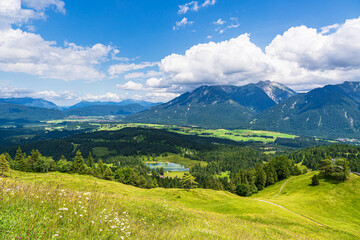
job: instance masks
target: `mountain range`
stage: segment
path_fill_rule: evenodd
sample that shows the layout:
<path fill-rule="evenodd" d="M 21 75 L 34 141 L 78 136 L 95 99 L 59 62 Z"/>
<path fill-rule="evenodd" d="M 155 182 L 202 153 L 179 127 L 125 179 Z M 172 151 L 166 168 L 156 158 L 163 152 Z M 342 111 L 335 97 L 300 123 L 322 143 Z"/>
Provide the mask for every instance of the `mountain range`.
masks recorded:
<path fill-rule="evenodd" d="M 70 115 L 85 116 L 126 115 L 125 121 L 134 122 L 183 125 L 210 128 L 247 128 L 291 133 L 301 135 L 340 138 L 344 137 L 359 138 L 360 124 L 360 82 L 346 82 L 336 85 L 329 85 L 304 93 L 297 93 L 291 89 L 279 83 L 267 81 L 242 86 L 220 85 L 216 86 L 201 86 L 190 92 L 185 93 L 166 103 L 161 104 L 142 101 L 128 100 L 120 102 L 90 102 L 84 101 L 60 111 L 58 106 L 48 101 L 41 99 L 22 98 L 18 99 L 14 98 L 0 99 L 0 122 L 13 121 L 34 121 L 63 118 Z"/>
<path fill-rule="evenodd" d="M 328 85 L 322 88 L 318 88 L 306 93 L 298 94 L 281 102 L 275 106 L 265 110 L 254 117 L 250 125 L 254 128 L 271 130 L 316 136 L 324 136 L 333 137 L 346 136 L 358 138 L 360 129 L 360 82 L 344 82 L 343 84 L 335 85 Z"/>
<path fill-rule="evenodd" d="M 35 107 L 51 109 L 61 109 L 60 107 L 53 103 L 49 101 L 43 99 L 26 97 L 24 98 L 0 98 L 0 102 L 5 103 L 7 103 L 19 105 L 31 107 Z"/>
<path fill-rule="evenodd" d="M 167 103 L 152 108 L 143 112 L 131 115 L 126 119 L 133 122 L 143 122 L 167 124 L 193 125 L 210 128 L 236 128 L 240 127 L 263 130 L 268 130 L 291 133 L 299 135 L 329 137 L 333 138 L 348 137 L 359 138 L 360 124 L 360 82 L 346 82 L 336 85 L 329 85 L 304 93 L 297 94 L 292 90 L 281 84 L 268 81 L 262 81 L 257 83 L 238 87 L 234 86 L 202 86 L 191 92 L 185 93 Z"/>
<path fill-rule="evenodd" d="M 130 99 L 119 102 L 94 102 L 82 101 L 68 108 L 60 107 L 49 101 L 42 99 L 38 99 L 28 97 L 24 98 L 0 98 L 0 123 L 13 122 L 28 122 L 55 119 L 60 119 L 70 115 L 83 116 L 96 116 L 119 115 L 123 115 L 140 112 L 158 104 L 150 102 L 133 100 Z"/>
<path fill-rule="evenodd" d="M 250 84 L 243 86 L 233 86 L 229 85 L 219 86 L 202 86 L 191 92 L 185 93 L 169 102 L 152 108 L 147 111 L 132 115 L 128 117 L 128 121 L 141 122 L 147 122 L 165 124 L 193 125 L 211 128 L 232 128 L 247 127 L 253 116 L 267 109 L 292 96 L 296 95 L 295 91 L 281 84 L 268 81 L 261 81 L 255 84 Z"/>

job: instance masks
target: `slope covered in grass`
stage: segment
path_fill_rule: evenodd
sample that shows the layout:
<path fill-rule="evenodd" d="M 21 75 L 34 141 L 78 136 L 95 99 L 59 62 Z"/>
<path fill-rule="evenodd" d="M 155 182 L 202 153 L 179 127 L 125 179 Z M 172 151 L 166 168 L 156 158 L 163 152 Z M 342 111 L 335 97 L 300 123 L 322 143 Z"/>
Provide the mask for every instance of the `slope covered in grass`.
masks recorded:
<path fill-rule="evenodd" d="M 181 189 L 141 189 L 114 182 L 97 179 L 92 177 L 57 173 L 42 174 L 13 172 L 11 177 L 0 179 L 0 192 L 1 196 L 0 211 L 0 239 L 13 239 L 18 236 L 27 239 L 49 239 L 53 238 L 64 239 L 242 239 L 327 239 L 335 238 L 342 239 L 355 239 L 359 237 L 358 233 L 354 231 L 353 224 L 342 228 L 335 225 L 330 221 L 325 221 L 327 214 L 315 218 L 325 224 L 324 228 L 298 215 L 273 205 L 250 198 L 239 197 L 228 192 L 200 189 L 188 191 Z M 347 187 L 335 185 L 327 187 L 336 191 L 343 191 L 353 197 L 349 192 L 360 185 L 360 178 L 354 178 L 343 184 Z M 291 192 L 277 196 L 289 208 L 297 208 Z M 271 198 L 272 192 L 278 190 L 279 183 L 254 197 L 265 199 Z M 289 181 L 304 183 L 310 175 L 291 178 Z M 300 205 L 299 209 L 303 215 L 313 211 L 306 205 Z M 346 202 L 356 208 L 358 203 L 357 198 L 352 198 Z M 299 197 L 297 188 L 293 190 L 294 198 L 298 197 L 299 204 L 303 197 Z M 350 219 L 344 216 L 343 220 L 346 224 Z M 286 202 L 286 194 L 290 195 L 290 200 Z M 322 184 L 318 187 L 325 187 L 329 184 Z M 353 214 L 354 221 L 359 221 Z M 333 196 L 335 202 L 338 196 Z M 328 204 L 327 199 L 323 204 Z M 309 198 L 313 197 L 310 192 Z M 345 212 L 350 209 L 346 207 Z"/>
<path fill-rule="evenodd" d="M 360 200 L 359 196 L 360 182 L 360 177 L 352 174 L 349 180 L 345 182 L 334 183 L 324 179 L 320 179 L 320 185 L 316 186 L 311 186 L 311 177 L 319 172 L 312 172 L 307 174 L 290 178 L 290 179 L 281 181 L 252 196 L 251 198 L 265 200 L 282 206 L 301 215 L 305 216 L 321 224 L 326 228 L 330 228 L 349 233 L 349 236 L 356 236 L 360 239 L 359 225 L 360 227 Z"/>

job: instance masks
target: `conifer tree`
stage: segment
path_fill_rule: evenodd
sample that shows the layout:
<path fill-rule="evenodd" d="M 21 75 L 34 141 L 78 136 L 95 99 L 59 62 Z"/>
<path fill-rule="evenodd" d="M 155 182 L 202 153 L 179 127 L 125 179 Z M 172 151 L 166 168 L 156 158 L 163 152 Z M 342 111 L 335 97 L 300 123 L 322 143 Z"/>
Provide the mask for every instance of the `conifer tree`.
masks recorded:
<path fill-rule="evenodd" d="M 31 153 L 31 158 L 29 162 L 30 165 L 32 166 L 30 166 L 32 169 L 41 156 L 40 152 L 37 150 L 32 150 Z"/>
<path fill-rule="evenodd" d="M 81 150 L 78 150 L 75 157 L 73 164 L 73 171 L 80 174 L 83 174 L 85 170 L 85 165 L 84 160 L 80 151 Z"/>
<path fill-rule="evenodd" d="M 188 189 L 188 191 L 193 188 L 197 186 L 199 184 L 195 181 L 195 177 L 193 177 L 189 172 L 188 174 L 184 174 L 183 178 L 180 181 L 180 182 L 184 188 Z"/>
<path fill-rule="evenodd" d="M 5 152 L 5 154 L 4 154 L 6 159 L 8 162 L 10 166 L 10 168 L 13 168 L 14 164 L 14 162 L 9 153 Z"/>
<path fill-rule="evenodd" d="M 103 175 L 103 179 L 109 180 L 113 180 L 114 176 L 114 175 L 111 169 L 107 166 L 106 165 Z"/>
<path fill-rule="evenodd" d="M 94 168 L 94 160 L 92 155 L 91 152 L 89 152 L 87 164 L 88 167 L 93 168 Z"/>
<path fill-rule="evenodd" d="M 256 188 L 257 186 L 258 190 L 260 190 L 264 189 L 266 182 L 266 174 L 262 166 L 263 165 L 258 164 L 255 169 L 256 173 L 255 182 Z"/>
<path fill-rule="evenodd" d="M 23 156 L 22 151 L 20 147 L 19 147 L 16 152 L 15 159 L 15 170 L 25 171 L 26 167 L 25 165 L 24 154 Z"/>
<path fill-rule="evenodd" d="M 5 174 L 3 173 L 6 172 L 10 171 L 10 169 L 9 162 L 7 160 L 5 155 L 3 154 L 1 154 L 0 157 L 0 167 L 1 175 Z"/>
<path fill-rule="evenodd" d="M 105 167 L 101 158 L 100 158 L 97 165 L 97 173 L 100 178 L 103 176 L 105 169 L 104 169 Z"/>

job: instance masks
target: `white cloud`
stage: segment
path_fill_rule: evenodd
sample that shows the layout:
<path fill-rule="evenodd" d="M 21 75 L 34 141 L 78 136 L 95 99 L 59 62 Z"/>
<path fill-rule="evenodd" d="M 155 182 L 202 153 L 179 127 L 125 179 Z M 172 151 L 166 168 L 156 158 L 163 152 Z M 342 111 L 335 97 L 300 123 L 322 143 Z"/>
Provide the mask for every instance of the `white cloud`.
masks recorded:
<path fill-rule="evenodd" d="M 37 11 L 43 11 L 48 8 L 51 8 L 56 11 L 60 12 L 64 14 L 66 13 L 65 7 L 65 3 L 63 1 L 59 0 L 22 0 L 22 1 L 26 7 L 34 9 Z"/>
<path fill-rule="evenodd" d="M 205 0 L 203 4 L 200 6 L 205 7 L 215 5 L 216 1 L 217 0 Z"/>
<path fill-rule="evenodd" d="M 21 72 L 45 78 L 50 78 L 68 80 L 82 79 L 83 80 L 94 80 L 103 79 L 106 75 L 96 68 L 101 63 L 108 60 L 108 56 L 113 49 L 111 46 L 105 46 L 101 44 L 96 44 L 89 47 L 78 46 L 73 43 L 67 43 L 63 46 L 59 46 L 56 42 L 44 40 L 40 35 L 13 28 L 11 24 L 27 24 L 32 19 L 38 19 L 46 17 L 45 10 L 50 8 L 61 13 L 65 13 L 65 3 L 60 0 L 22 0 L 1 0 L 0 5 L 0 70 L 8 72 Z M 35 30 L 32 25 L 24 25 L 30 32 Z M 22 8 L 22 3 L 27 9 Z"/>
<path fill-rule="evenodd" d="M 197 1 L 194 1 L 187 3 L 183 5 L 179 5 L 178 15 L 179 14 L 185 14 L 189 11 L 196 11 L 194 12 L 198 11 L 199 7 L 198 3 Z"/>
<path fill-rule="evenodd" d="M 173 30 L 177 30 L 181 28 L 186 26 L 187 25 L 191 25 L 195 22 L 191 21 L 187 21 L 189 20 L 185 17 L 180 21 L 176 22 L 175 27 L 174 25 Z"/>
<path fill-rule="evenodd" d="M 108 93 L 98 95 L 88 94 L 84 96 L 78 98 L 78 100 L 95 101 L 119 101 L 124 99 L 124 97 L 119 95 L 115 93 L 110 92 L 106 92 Z"/>
<path fill-rule="evenodd" d="M 157 62 L 142 62 L 144 63 L 136 64 L 133 63 L 129 64 L 121 64 L 111 65 L 108 70 L 108 73 L 112 76 L 114 76 L 128 72 L 136 70 L 144 69 L 145 68 L 152 67 L 158 64 Z"/>
<path fill-rule="evenodd" d="M 27 96 L 33 93 L 33 91 L 28 89 L 20 88 L 15 88 L 3 87 L 1 88 L 0 89 L 0 97 L 3 98 L 7 98 L 14 97 L 19 98 Z"/>
<path fill-rule="evenodd" d="M 30 95 L 32 97 L 43 98 L 49 100 L 65 100 L 67 101 L 72 100 L 76 100 L 78 99 L 78 95 L 76 93 L 69 91 L 58 92 L 52 91 L 39 91 L 41 92 L 37 92 Z"/>
<path fill-rule="evenodd" d="M 50 78 L 68 80 L 82 79 L 87 80 L 95 80 L 104 78 L 106 76 L 94 67 L 106 60 L 108 55 L 113 47 L 96 44 L 91 47 L 84 47 L 78 46 L 72 43 L 66 43 L 64 47 L 56 46 L 56 42 L 48 41 L 44 40 L 40 35 L 23 31 L 19 29 L 5 29 L 0 31 L 0 70 L 10 72 L 21 72 L 46 78 Z"/>
<path fill-rule="evenodd" d="M 213 23 L 219 27 L 215 28 L 215 31 L 219 32 L 219 34 L 223 34 L 226 30 L 234 28 L 238 28 L 240 25 L 239 21 L 238 23 L 238 18 L 234 17 L 232 17 L 228 23 L 229 24 L 223 25 L 228 22 L 218 19 L 217 21 Z"/>
<path fill-rule="evenodd" d="M 178 14 L 185 14 L 190 11 L 192 11 L 197 12 L 200 8 L 204 8 L 210 6 L 215 5 L 216 1 L 217 0 L 206 0 L 201 4 L 199 5 L 198 1 L 192 1 L 179 6 Z"/>
<path fill-rule="evenodd" d="M 219 84 L 228 84 L 241 85 L 267 79 L 283 83 L 297 90 L 306 90 L 332 83 L 340 83 L 347 80 L 360 80 L 360 18 L 347 20 L 344 24 L 330 26 L 320 31 L 304 26 L 290 28 L 281 35 L 276 36 L 266 48 L 265 52 L 250 41 L 249 34 L 243 34 L 236 38 L 217 43 L 212 42 L 196 45 L 187 50 L 184 55 L 172 54 L 162 59 L 159 67 L 162 77 L 147 79 L 145 87 L 152 89 L 164 89 L 168 92 L 177 93 L 183 92 L 204 84 L 214 85 Z M 238 25 L 232 23 L 229 27 Z"/>
<path fill-rule="evenodd" d="M 212 23 L 216 25 L 222 25 L 227 22 L 225 21 L 220 18 L 216 21 Z"/>
<path fill-rule="evenodd" d="M 343 25 L 337 27 L 336 31 L 330 34 L 326 34 L 319 33 L 316 29 L 303 26 L 291 28 L 282 35 L 277 36 L 266 49 L 266 54 L 274 58 L 291 62 L 296 62 L 299 66 L 309 70 L 319 70 L 324 71 L 338 69 L 346 70 L 345 68 L 360 68 L 360 18 L 356 19 L 347 20 Z"/>
<path fill-rule="evenodd" d="M 335 24 L 327 26 L 321 28 L 321 32 L 319 33 L 323 34 L 326 34 L 333 30 L 335 30 L 339 28 L 341 26 L 338 24 Z"/>
<path fill-rule="evenodd" d="M 64 14 L 65 12 L 65 3 L 60 0 L 22 0 L 24 1 L 18 0 L 2 0 L 0 3 L 0 29 L 9 28 L 11 24 L 19 24 L 28 23 L 32 19 L 38 19 L 45 18 L 45 9 L 51 8 L 56 11 L 60 12 Z M 26 9 L 22 8 L 22 4 L 27 7 Z"/>
<path fill-rule="evenodd" d="M 140 83 L 136 83 L 132 81 L 130 81 L 122 85 L 118 84 L 115 86 L 118 88 L 126 90 L 131 90 L 135 91 L 144 90 L 144 86 Z"/>

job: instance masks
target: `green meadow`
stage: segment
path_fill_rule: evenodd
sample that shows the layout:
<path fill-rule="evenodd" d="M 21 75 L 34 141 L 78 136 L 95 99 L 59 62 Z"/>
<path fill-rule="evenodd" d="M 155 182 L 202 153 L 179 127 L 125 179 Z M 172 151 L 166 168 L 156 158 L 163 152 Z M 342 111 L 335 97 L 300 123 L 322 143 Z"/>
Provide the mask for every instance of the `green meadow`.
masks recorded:
<path fill-rule="evenodd" d="M 214 137 L 233 140 L 234 141 L 257 141 L 261 142 L 266 143 L 274 142 L 277 138 L 288 138 L 293 139 L 297 136 L 294 135 L 282 133 L 267 131 L 256 130 L 242 129 L 229 130 L 225 129 L 206 129 L 191 127 L 182 127 L 174 125 L 145 124 L 141 123 L 130 123 L 126 124 L 102 124 L 98 130 L 106 131 L 110 131 L 119 130 L 126 127 L 143 127 L 159 129 L 163 129 L 174 132 L 183 134 L 203 136 L 204 137 Z"/>
<path fill-rule="evenodd" d="M 343 183 L 335 184 L 321 180 L 319 186 L 314 187 L 309 185 L 313 173 L 289 178 L 279 194 L 279 190 L 286 180 L 269 187 L 251 197 L 239 197 L 228 192 L 202 189 L 194 189 L 190 191 L 182 189 L 142 189 L 111 181 L 102 180 L 90 176 L 56 173 L 28 173 L 12 171 L 11 176 L 0 180 L 1 201 L 0 206 L 0 239 L 198 239 L 359 239 L 360 235 L 358 228 L 360 224 L 360 200 L 358 196 L 358 190 L 360 186 L 360 177 L 352 175 L 349 181 Z M 263 201 L 279 204 L 282 208 Z"/>

